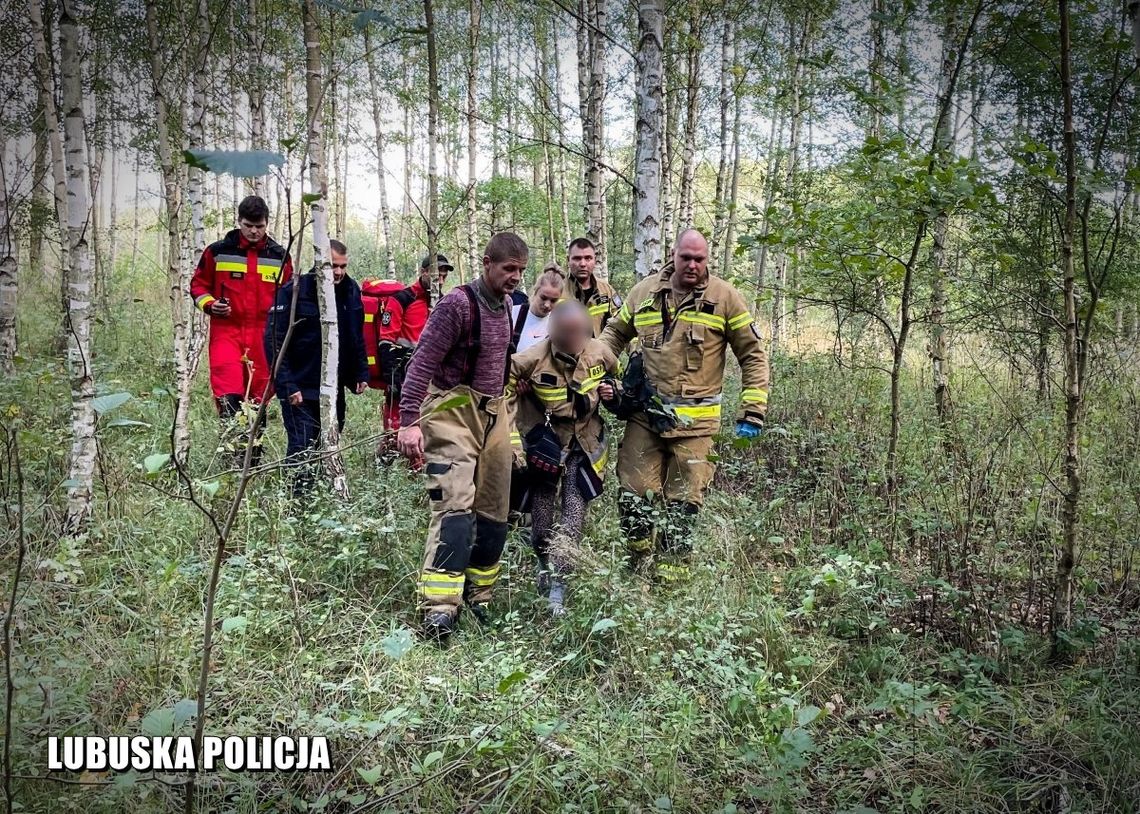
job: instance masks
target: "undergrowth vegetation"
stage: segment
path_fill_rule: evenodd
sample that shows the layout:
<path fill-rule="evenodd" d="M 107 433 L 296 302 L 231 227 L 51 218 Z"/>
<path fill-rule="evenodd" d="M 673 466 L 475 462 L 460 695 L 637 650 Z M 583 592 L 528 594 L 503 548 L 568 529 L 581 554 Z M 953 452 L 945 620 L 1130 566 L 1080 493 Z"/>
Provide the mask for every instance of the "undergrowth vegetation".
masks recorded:
<path fill-rule="evenodd" d="M 300 507 L 289 502 L 284 474 L 257 477 L 233 535 L 219 590 L 217 639 L 209 676 L 208 734 L 328 734 L 333 748 L 333 772 L 204 775 L 200 803 L 210 811 L 817 811 L 822 812 L 1135 811 L 1140 795 L 1140 597 L 1133 567 L 1140 530 L 1140 409 L 1130 375 L 1097 382 L 1084 440 L 1087 492 L 1074 626 L 1065 633 L 1065 661 L 1050 663 L 1047 621 L 1059 508 L 1054 479 L 1060 418 L 1041 407 L 1017 378 L 990 362 L 958 369 L 959 439 L 943 439 L 921 380 L 911 378 L 905 391 L 899 507 L 891 513 L 881 493 L 885 377 L 820 352 L 776 357 L 769 431 L 751 447 L 725 439 L 718 447 L 719 471 L 699 526 L 695 577 L 684 586 L 661 590 L 624 570 L 612 488 L 593 508 L 567 618 L 551 620 L 534 594 L 532 560 L 522 531 L 513 532 L 490 627 L 468 617 L 451 647 L 441 651 L 415 637 L 414 587 L 427 514 L 420 484 L 403 466 L 375 463 L 376 399 L 351 400 L 345 452 L 354 497 L 341 505 L 325 494 Z M 203 596 L 214 537 L 171 473 L 147 474 L 146 456 L 169 450 L 170 401 L 156 366 L 138 360 L 165 347 L 165 337 L 146 334 L 139 313 L 101 331 L 104 390 L 132 395 L 100 416 L 101 460 L 98 520 L 82 538 L 57 537 L 66 443 L 66 381 L 54 365 L 30 357 L 2 387 L 4 426 L 20 439 L 28 552 L 13 629 L 13 789 L 23 811 L 167 811 L 181 800 L 180 776 L 43 775 L 48 734 L 189 734 L 202 636 Z M 234 479 L 214 451 L 214 416 L 204 388 L 195 400 L 193 472 L 200 500 L 217 512 L 233 497 Z M 14 530 L 20 498 L 9 458 L 4 496 L 9 527 Z M 269 459 L 281 458 L 280 421 L 269 423 Z"/>

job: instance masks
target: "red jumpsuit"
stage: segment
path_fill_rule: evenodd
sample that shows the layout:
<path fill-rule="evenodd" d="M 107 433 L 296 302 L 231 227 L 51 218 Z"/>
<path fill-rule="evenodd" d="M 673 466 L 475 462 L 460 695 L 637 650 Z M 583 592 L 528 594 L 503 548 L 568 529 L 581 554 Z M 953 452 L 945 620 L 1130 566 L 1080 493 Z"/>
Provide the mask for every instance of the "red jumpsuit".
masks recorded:
<path fill-rule="evenodd" d="M 256 244 L 249 243 L 236 228 L 204 250 L 191 281 L 190 292 L 196 306 L 208 314 L 211 303 L 226 297 L 232 309 L 228 317 L 211 317 L 209 333 L 209 359 L 211 388 L 215 397 L 220 399 L 230 396 L 259 401 L 269 385 L 271 372 L 265 357 L 263 340 L 268 314 L 278 288 L 290 278 L 292 271 L 291 261 L 284 248 L 268 237 Z"/>
<path fill-rule="evenodd" d="M 431 305 L 431 292 L 423 287 L 418 279 L 404 291 L 415 297 L 409 301 L 407 297 L 393 296 L 388 299 L 386 311 L 381 323 L 380 342 L 405 348 L 413 348 L 418 342 L 426 324 Z M 399 397 L 393 398 L 390 391 L 386 396 L 383 411 L 383 422 L 385 430 L 390 431 L 400 429 L 400 410 Z"/>

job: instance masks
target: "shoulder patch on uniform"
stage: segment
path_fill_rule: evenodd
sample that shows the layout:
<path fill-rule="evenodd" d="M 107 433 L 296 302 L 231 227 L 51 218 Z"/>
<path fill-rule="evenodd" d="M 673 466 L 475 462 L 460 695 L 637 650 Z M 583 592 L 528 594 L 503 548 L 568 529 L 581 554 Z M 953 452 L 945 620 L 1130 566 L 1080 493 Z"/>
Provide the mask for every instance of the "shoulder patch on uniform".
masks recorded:
<path fill-rule="evenodd" d="M 588 372 L 588 376 L 592 378 L 595 377 L 600 377 L 604 375 L 605 371 L 605 365 L 599 364 L 589 367 Z"/>
<path fill-rule="evenodd" d="M 623 301 L 621 297 L 615 293 L 612 298 L 612 302 L 614 306 L 619 308 L 623 305 Z"/>
<path fill-rule="evenodd" d="M 752 332 L 756 337 L 757 339 L 762 341 L 763 339 L 759 326 L 756 322 L 752 322 L 750 327 Z"/>
<path fill-rule="evenodd" d="M 391 324 L 392 315 L 390 311 L 385 310 L 382 315 L 381 322 L 382 326 L 387 326 Z"/>
<path fill-rule="evenodd" d="M 606 303 L 610 302 L 610 297 L 609 297 L 605 295 L 602 295 L 598 297 L 598 302 L 603 304 Z"/>
<path fill-rule="evenodd" d="M 539 376 L 539 383 L 543 385 L 557 385 L 558 381 L 557 376 L 551 373 L 541 373 Z"/>

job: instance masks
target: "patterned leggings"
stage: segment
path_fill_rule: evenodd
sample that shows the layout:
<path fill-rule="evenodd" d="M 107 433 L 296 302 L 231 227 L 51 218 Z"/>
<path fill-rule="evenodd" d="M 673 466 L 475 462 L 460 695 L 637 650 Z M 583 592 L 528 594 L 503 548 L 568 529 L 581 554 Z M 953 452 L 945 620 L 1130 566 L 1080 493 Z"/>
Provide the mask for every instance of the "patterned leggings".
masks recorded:
<path fill-rule="evenodd" d="M 577 483 L 577 471 L 583 465 L 589 465 L 582 452 L 576 450 L 568 455 L 563 475 L 559 482 L 535 487 L 532 494 L 532 528 L 531 543 L 544 568 L 548 564 L 556 574 L 566 575 L 571 572 L 574 555 L 582 537 L 587 508 L 587 502 L 579 490 Z M 561 516 L 556 526 L 555 519 L 559 483 L 561 487 Z"/>

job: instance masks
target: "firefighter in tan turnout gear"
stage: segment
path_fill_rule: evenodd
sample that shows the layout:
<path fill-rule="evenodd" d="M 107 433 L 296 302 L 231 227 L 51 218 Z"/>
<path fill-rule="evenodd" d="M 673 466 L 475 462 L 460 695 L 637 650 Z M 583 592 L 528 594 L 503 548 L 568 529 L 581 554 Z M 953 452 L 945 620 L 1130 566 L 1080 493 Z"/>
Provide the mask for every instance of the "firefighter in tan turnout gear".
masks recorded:
<path fill-rule="evenodd" d="M 610 320 L 600 339 L 616 355 L 636 339 L 623 381 L 627 425 L 618 455 L 619 503 L 622 527 L 634 566 L 656 548 L 658 577 L 666 581 L 686 574 L 691 531 L 715 468 L 709 459 L 721 419 L 721 401 L 727 348 L 731 348 L 741 367 L 742 391 L 736 426 L 737 436 L 756 437 L 762 431 L 768 398 L 769 367 L 761 338 L 742 295 L 729 283 L 708 273 L 708 242 L 700 232 L 691 228 L 679 234 L 672 259 L 659 273 L 635 284 L 617 315 Z M 664 501 L 663 518 L 650 501 Z M 643 397 L 631 399 L 639 389 Z"/>
<path fill-rule="evenodd" d="M 528 245 L 514 233 L 500 233 L 491 238 L 484 252 L 482 276 L 447 293 L 433 309 L 409 363 L 403 387 L 397 449 L 415 465 L 424 464 L 431 514 L 420 584 L 425 634 L 442 639 L 454 631 L 460 608 L 465 605 L 482 620 L 500 569 L 500 559 L 506 540 L 512 454 L 507 400 L 504 396 L 511 334 L 509 296 L 520 280 L 528 259 Z"/>
<path fill-rule="evenodd" d="M 551 312 L 549 337 L 512 357 L 509 391 L 513 394 L 518 435 L 528 465 L 522 475 L 532 516 L 531 542 L 538 561 L 538 587 L 555 616 L 564 613 L 566 583 L 583 531 L 588 503 L 601 494 L 608 447 L 604 424 L 599 413 L 600 400 L 615 397 L 613 378 L 618 360 L 601 341 L 591 338 L 591 321 L 585 306 L 575 301 L 562 301 Z M 554 523 L 559 492 L 561 507 L 559 522 Z"/>
<path fill-rule="evenodd" d="M 622 305 L 622 299 L 615 289 L 606 281 L 597 278 L 595 274 L 597 259 L 596 248 L 588 238 L 580 237 L 571 241 L 568 247 L 568 265 L 569 273 L 564 284 L 563 295 L 565 299 L 576 300 L 586 307 L 591 318 L 594 338 L 600 336 L 606 324 L 618 311 Z"/>

